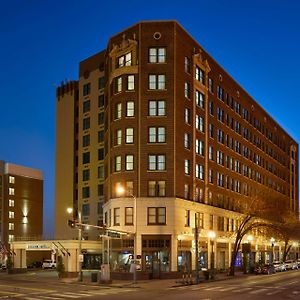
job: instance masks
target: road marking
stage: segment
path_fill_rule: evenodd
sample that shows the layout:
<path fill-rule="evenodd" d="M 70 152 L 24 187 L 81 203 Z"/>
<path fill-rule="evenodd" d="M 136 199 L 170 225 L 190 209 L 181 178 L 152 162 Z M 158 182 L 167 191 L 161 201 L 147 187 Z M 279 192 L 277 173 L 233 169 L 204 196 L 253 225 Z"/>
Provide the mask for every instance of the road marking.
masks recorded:
<path fill-rule="evenodd" d="M 65 293 L 61 293 L 63 294 L 52 294 L 55 296 L 60 297 L 75 298 L 79 298 L 80 296 L 79 297 L 74 295 L 69 295 Z"/>
<path fill-rule="evenodd" d="M 87 292 L 80 292 L 82 291 L 78 292 L 74 293 L 76 292 L 64 292 L 64 294 L 72 295 L 76 296 L 77 295 L 88 297 L 89 296 L 93 296 Z"/>
<path fill-rule="evenodd" d="M 247 292 L 248 291 L 254 289 L 250 287 L 246 288 L 238 289 L 231 292 L 238 293 Z"/>
<path fill-rule="evenodd" d="M 223 288 L 219 286 L 215 286 L 217 287 L 206 288 L 203 290 L 210 291 L 216 290 L 221 288 Z"/>
<path fill-rule="evenodd" d="M 236 288 L 237 287 L 226 287 L 228 288 L 223 288 L 219 290 L 221 291 L 230 291 Z"/>
<path fill-rule="evenodd" d="M 59 298 L 51 296 L 46 296 L 40 295 L 39 298 L 44 299 L 51 299 L 56 300 L 60 300 L 63 298 Z"/>
<path fill-rule="evenodd" d="M 282 291 L 280 290 L 275 290 L 275 291 L 267 293 L 266 295 L 270 296 L 271 295 L 277 294 L 278 293 Z"/>
<path fill-rule="evenodd" d="M 269 289 L 263 288 L 259 289 L 249 292 L 251 293 L 249 294 L 256 294 L 267 291 Z"/>

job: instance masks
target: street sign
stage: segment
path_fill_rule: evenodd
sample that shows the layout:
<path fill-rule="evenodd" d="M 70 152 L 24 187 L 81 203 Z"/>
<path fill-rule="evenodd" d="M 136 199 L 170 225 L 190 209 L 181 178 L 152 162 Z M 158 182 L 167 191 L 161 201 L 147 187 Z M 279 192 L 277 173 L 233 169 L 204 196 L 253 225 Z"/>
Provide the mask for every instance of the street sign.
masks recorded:
<path fill-rule="evenodd" d="M 108 231 L 107 234 L 109 237 L 116 238 L 120 238 L 120 233 Z"/>
<path fill-rule="evenodd" d="M 83 254 L 79 254 L 78 258 L 79 260 L 79 262 L 83 262 L 84 260 L 84 255 Z"/>

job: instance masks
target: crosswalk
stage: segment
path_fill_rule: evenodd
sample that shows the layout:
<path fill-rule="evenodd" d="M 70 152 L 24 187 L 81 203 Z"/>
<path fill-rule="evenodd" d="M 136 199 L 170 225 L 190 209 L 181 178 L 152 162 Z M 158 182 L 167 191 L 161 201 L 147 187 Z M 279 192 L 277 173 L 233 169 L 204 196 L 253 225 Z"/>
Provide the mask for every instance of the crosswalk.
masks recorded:
<path fill-rule="evenodd" d="M 272 296 L 282 292 L 284 289 L 289 294 L 289 290 L 287 288 L 281 287 L 275 288 L 277 287 L 255 286 L 247 286 L 229 285 L 207 286 L 196 285 L 192 285 L 190 286 L 176 286 L 168 288 L 170 290 L 181 290 L 192 291 L 215 292 L 227 292 L 234 293 L 238 294 L 238 293 L 242 294 L 259 295 L 259 294 L 268 296 Z M 290 291 L 290 293 L 294 295 L 300 295 L 300 288 L 299 291 Z"/>
<path fill-rule="evenodd" d="M 110 295 L 117 295 L 117 294 L 136 291 L 136 289 L 124 288 L 102 288 L 95 290 L 82 290 L 71 292 L 67 291 L 63 292 L 59 292 L 54 290 L 50 292 L 43 293 L 36 294 L 38 293 L 27 293 L 29 294 L 21 293 L 16 293 L 10 292 L 4 293 L 0 293 L 0 299 L 11 299 L 11 297 L 15 299 L 16 297 L 20 299 L 29 300 L 55 300 L 70 299 L 68 300 L 77 299 L 81 299 L 90 297 Z"/>

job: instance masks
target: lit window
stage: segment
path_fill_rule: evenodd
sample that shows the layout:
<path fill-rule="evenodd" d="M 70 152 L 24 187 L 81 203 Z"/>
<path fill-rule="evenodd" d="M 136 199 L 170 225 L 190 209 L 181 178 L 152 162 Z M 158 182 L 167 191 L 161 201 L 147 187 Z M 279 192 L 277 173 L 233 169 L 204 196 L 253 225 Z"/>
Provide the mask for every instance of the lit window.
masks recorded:
<path fill-rule="evenodd" d="M 127 78 L 127 90 L 133 90 L 135 89 L 134 82 L 134 75 L 128 75 Z"/>
<path fill-rule="evenodd" d="M 8 215 L 9 219 L 14 219 L 14 212 L 13 211 L 9 211 Z"/>
<path fill-rule="evenodd" d="M 185 174 L 188 175 L 190 174 L 190 161 L 186 159 L 184 162 L 184 166 Z"/>
<path fill-rule="evenodd" d="M 122 91 L 122 78 L 121 76 L 117 78 L 116 79 L 116 84 L 115 89 L 116 93 L 118 93 Z"/>
<path fill-rule="evenodd" d="M 133 225 L 133 207 L 125 207 L 125 225 Z"/>
<path fill-rule="evenodd" d="M 190 83 L 189 82 L 185 82 L 185 87 L 184 85 L 185 89 L 184 87 L 184 93 L 186 98 L 190 99 Z"/>
<path fill-rule="evenodd" d="M 117 103 L 115 109 L 115 119 L 121 119 L 122 115 L 122 105 L 121 103 Z"/>
<path fill-rule="evenodd" d="M 14 240 L 14 235 L 8 235 L 8 240 L 9 242 L 13 242 Z"/>
<path fill-rule="evenodd" d="M 185 122 L 186 124 L 190 124 L 190 110 L 187 108 L 185 108 Z"/>
<path fill-rule="evenodd" d="M 15 177 L 13 176 L 9 176 L 9 182 L 10 184 L 14 184 L 15 182 Z"/>
<path fill-rule="evenodd" d="M 9 228 L 7 229 L 11 230 L 14 230 L 14 223 L 9 223 Z"/>
<path fill-rule="evenodd" d="M 190 59 L 187 57 L 185 57 L 184 62 L 185 71 L 186 73 L 190 73 Z"/>
<path fill-rule="evenodd" d="M 119 57 L 118 60 L 118 67 L 131 66 L 132 64 L 132 56 L 131 52 L 128 53 Z"/>
<path fill-rule="evenodd" d="M 132 128 L 126 128 L 126 134 L 125 141 L 126 139 L 126 144 L 132 144 L 134 141 L 134 129 Z"/>
<path fill-rule="evenodd" d="M 133 117 L 134 115 L 134 101 L 128 101 L 126 104 L 126 117 Z"/>
<path fill-rule="evenodd" d="M 209 160 L 213 160 L 214 158 L 214 154 L 213 147 L 211 146 L 209 146 Z"/>
<path fill-rule="evenodd" d="M 195 124 L 196 123 L 195 125 L 196 129 L 201 130 L 199 131 L 204 132 L 204 118 L 198 115 L 196 115 L 196 120 Z"/>
<path fill-rule="evenodd" d="M 120 208 L 114 208 L 114 226 L 119 226 L 120 224 Z"/>
<path fill-rule="evenodd" d="M 165 83 L 166 79 L 164 74 L 151 74 L 153 75 L 149 75 L 149 85 L 148 85 L 150 90 L 164 90 L 165 88 Z"/>
<path fill-rule="evenodd" d="M 121 171 L 121 156 L 116 156 L 115 159 L 115 170 L 116 172 Z"/>
<path fill-rule="evenodd" d="M 151 225 L 162 225 L 166 224 L 166 208 L 164 207 L 148 207 L 148 224 Z"/>
<path fill-rule="evenodd" d="M 198 139 L 196 139 L 196 154 L 204 155 L 204 142 Z"/>
<path fill-rule="evenodd" d="M 125 160 L 125 166 L 127 171 L 130 171 L 134 169 L 134 156 L 132 155 L 126 155 Z"/>
<path fill-rule="evenodd" d="M 121 145 L 122 141 L 122 130 L 120 129 L 119 128 L 116 132 L 116 145 Z"/>
<path fill-rule="evenodd" d="M 196 91 L 195 93 L 196 105 L 202 108 L 204 108 L 204 94 L 197 90 Z"/>
<path fill-rule="evenodd" d="M 149 155 L 148 158 L 148 169 L 151 170 L 157 170 L 162 171 L 160 170 L 165 170 L 165 155 Z"/>
<path fill-rule="evenodd" d="M 185 227 L 189 227 L 190 225 L 190 210 L 185 210 Z"/>
<path fill-rule="evenodd" d="M 164 48 L 150 48 L 149 51 L 149 62 L 152 63 L 165 63 L 166 61 L 166 49 Z"/>
<path fill-rule="evenodd" d="M 9 207 L 14 207 L 14 200 L 10 199 L 9 200 Z"/>
<path fill-rule="evenodd" d="M 190 135 L 187 133 L 185 133 L 184 136 L 184 145 L 185 149 L 190 149 Z"/>
<path fill-rule="evenodd" d="M 150 101 L 149 102 L 149 116 L 165 116 L 166 114 L 166 102 L 164 100 L 160 100 L 156 101 L 152 100 Z"/>
<path fill-rule="evenodd" d="M 15 195 L 15 189 L 13 188 L 9 188 L 9 195 Z"/>
<path fill-rule="evenodd" d="M 203 165 L 197 164 L 196 163 L 196 168 L 195 172 L 196 174 L 196 178 L 203 180 L 204 180 L 204 169 Z"/>
<path fill-rule="evenodd" d="M 160 197 L 164 197 L 166 194 L 166 182 L 164 181 L 148 181 L 148 196 L 152 197 L 156 196 Z"/>
<path fill-rule="evenodd" d="M 149 143 L 164 143 L 166 139 L 165 131 L 165 127 L 149 127 L 148 132 L 149 132 L 149 136 L 148 137 Z"/>
<path fill-rule="evenodd" d="M 196 80 L 202 83 L 203 84 L 205 83 L 204 78 L 205 80 L 205 74 L 203 70 L 197 66 L 196 65 L 195 76 Z"/>

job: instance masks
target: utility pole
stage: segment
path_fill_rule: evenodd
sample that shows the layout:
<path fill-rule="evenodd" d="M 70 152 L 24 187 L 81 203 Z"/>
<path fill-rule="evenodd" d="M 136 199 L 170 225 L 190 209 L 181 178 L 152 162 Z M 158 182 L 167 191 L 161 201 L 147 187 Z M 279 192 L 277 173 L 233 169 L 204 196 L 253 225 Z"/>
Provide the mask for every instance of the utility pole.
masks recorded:
<path fill-rule="evenodd" d="M 195 237 L 194 235 L 195 241 L 195 245 L 196 257 L 195 255 L 196 261 L 196 283 L 198 284 L 200 282 L 199 273 L 199 252 L 198 245 L 199 231 L 199 227 L 198 213 L 195 213 Z"/>

